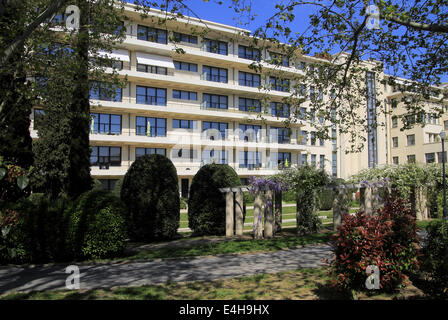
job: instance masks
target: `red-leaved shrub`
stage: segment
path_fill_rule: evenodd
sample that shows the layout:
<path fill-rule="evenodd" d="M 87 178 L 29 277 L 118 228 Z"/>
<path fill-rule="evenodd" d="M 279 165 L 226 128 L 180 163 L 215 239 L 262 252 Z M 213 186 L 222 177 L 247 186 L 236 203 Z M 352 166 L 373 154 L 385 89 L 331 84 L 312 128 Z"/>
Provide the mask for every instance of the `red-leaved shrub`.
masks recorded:
<path fill-rule="evenodd" d="M 365 284 L 367 278 L 366 269 L 370 264 L 378 267 L 380 271 L 380 289 L 386 291 L 393 290 L 401 286 L 405 286 L 408 278 L 406 274 L 418 268 L 418 259 L 419 255 L 417 229 L 415 218 L 415 214 L 411 208 L 400 199 L 389 197 L 386 202 L 385 206 L 374 215 L 369 215 L 360 211 L 355 216 L 345 215 L 343 224 L 339 229 L 332 246 L 335 256 L 330 265 L 330 273 L 333 277 L 333 285 L 341 289 L 347 289 L 362 290 L 366 289 Z"/>

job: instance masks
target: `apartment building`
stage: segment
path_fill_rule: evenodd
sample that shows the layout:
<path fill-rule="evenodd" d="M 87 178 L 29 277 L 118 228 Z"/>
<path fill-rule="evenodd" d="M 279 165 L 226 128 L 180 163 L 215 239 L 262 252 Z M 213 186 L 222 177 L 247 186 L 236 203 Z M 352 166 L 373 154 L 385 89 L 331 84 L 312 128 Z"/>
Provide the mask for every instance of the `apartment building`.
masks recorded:
<path fill-rule="evenodd" d="M 101 82 L 91 93 L 91 113 L 93 118 L 90 139 L 92 148 L 91 161 L 91 173 L 94 178 L 99 179 L 105 189 L 112 189 L 117 180 L 123 177 L 135 159 L 145 154 L 159 153 L 169 157 L 176 167 L 182 196 L 187 197 L 192 178 L 202 165 L 209 163 L 226 163 L 233 167 L 243 181 L 252 176 L 271 175 L 288 166 L 306 163 L 323 167 L 330 175 L 347 178 L 362 169 L 388 163 L 392 159 L 405 157 L 390 142 L 398 139 L 399 145 L 407 140 L 392 127 L 374 129 L 366 133 L 367 143 L 365 150 L 355 154 L 345 154 L 350 138 L 339 134 L 335 126 L 332 130 L 332 141 L 319 140 L 309 121 L 299 121 L 286 128 L 284 122 L 297 107 L 306 110 L 309 106 L 309 101 L 299 106 L 289 106 L 281 100 L 289 96 L 288 87 L 293 84 L 272 75 L 266 77 L 249 68 L 254 60 L 271 61 L 274 57 L 277 63 L 263 63 L 264 68 L 287 75 L 303 73 L 308 63 L 319 62 L 318 58 L 306 56 L 291 60 L 275 51 L 251 49 L 249 45 L 249 39 L 244 34 L 250 31 L 213 22 L 206 21 L 208 32 L 206 36 L 192 35 L 191 28 L 204 28 L 203 22 L 189 16 L 167 21 L 163 29 L 158 25 L 158 17 L 164 18 L 165 13 L 153 9 L 150 18 L 142 19 L 130 3 L 124 12 L 130 19 L 125 23 L 126 39 L 109 55 L 116 61 L 120 76 L 127 76 L 128 84 L 126 88 L 117 90 L 113 98 L 102 93 Z M 369 123 L 377 121 L 375 108 L 376 90 L 380 80 L 372 72 L 366 75 L 369 97 L 364 114 L 359 115 L 368 119 Z M 422 134 L 422 138 L 429 139 L 420 142 L 420 136 L 414 138 L 414 144 L 423 143 L 429 152 L 436 149 L 432 136 Z M 38 138 L 33 121 L 42 113 L 42 109 L 35 109 L 32 115 L 32 138 Z M 410 155 L 414 154 L 419 161 L 421 154 L 409 148 Z M 393 93 L 379 97 L 385 100 L 396 97 Z M 425 133 L 436 133 L 439 128 L 435 125 L 431 130 L 427 129 Z M 271 90 L 260 89 L 259 85 L 270 85 Z M 180 42 L 170 42 L 171 37 L 175 38 Z M 392 118 L 384 120 L 392 125 Z M 180 47 L 185 53 L 178 53 Z"/>

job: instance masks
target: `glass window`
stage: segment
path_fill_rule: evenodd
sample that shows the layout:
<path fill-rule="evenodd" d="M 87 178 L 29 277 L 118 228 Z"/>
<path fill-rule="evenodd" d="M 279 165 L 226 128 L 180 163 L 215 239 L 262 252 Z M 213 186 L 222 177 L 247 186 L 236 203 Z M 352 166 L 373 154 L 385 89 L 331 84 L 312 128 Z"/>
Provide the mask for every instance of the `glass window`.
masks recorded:
<path fill-rule="evenodd" d="M 398 146 L 398 137 L 393 137 L 392 140 L 392 144 L 394 148 L 397 148 Z"/>
<path fill-rule="evenodd" d="M 205 104 L 206 108 L 226 109 L 228 109 L 228 97 L 226 96 L 208 94 L 204 93 L 203 96 L 203 101 Z"/>
<path fill-rule="evenodd" d="M 414 163 L 416 162 L 416 158 L 415 155 L 408 155 L 407 157 L 408 163 Z"/>
<path fill-rule="evenodd" d="M 239 127 L 240 132 L 239 133 L 239 140 L 244 141 L 250 142 L 254 142 L 259 141 L 260 137 L 261 126 L 257 125 L 240 124 Z"/>
<path fill-rule="evenodd" d="M 246 168 L 250 170 L 261 167 L 261 160 L 260 162 L 261 157 L 261 153 L 260 152 L 250 151 L 240 151 L 239 154 L 239 167 L 242 168 Z"/>
<path fill-rule="evenodd" d="M 270 103 L 271 111 L 271 115 L 277 117 L 288 118 L 290 115 L 290 105 L 288 104 L 277 102 L 272 102 Z"/>
<path fill-rule="evenodd" d="M 252 99 L 246 98 L 239 98 L 239 109 L 240 111 L 255 112 L 261 112 L 261 104 L 259 100 Z"/>
<path fill-rule="evenodd" d="M 111 101 L 118 102 L 122 102 L 122 88 L 119 88 L 115 85 L 97 81 L 90 81 L 89 98 L 95 100 Z"/>
<path fill-rule="evenodd" d="M 197 122 L 194 120 L 189 120 L 173 119 L 173 120 L 172 124 L 174 129 L 178 128 L 185 129 L 196 129 L 197 125 Z"/>
<path fill-rule="evenodd" d="M 319 165 L 321 169 L 325 169 L 325 155 L 320 155 Z"/>
<path fill-rule="evenodd" d="M 311 166 L 316 166 L 316 160 L 317 156 L 314 154 L 312 154 L 311 157 L 311 164 L 310 162 Z"/>
<path fill-rule="evenodd" d="M 228 70 L 226 69 L 214 67 L 207 66 L 203 66 L 203 74 L 206 80 L 209 81 L 225 83 L 229 82 L 228 81 Z"/>
<path fill-rule="evenodd" d="M 197 93 L 195 92 L 185 91 L 177 90 L 173 90 L 173 98 L 177 99 L 188 100 L 192 100 L 196 101 L 197 99 Z"/>
<path fill-rule="evenodd" d="M 415 135 L 413 134 L 411 135 L 407 135 L 407 144 L 408 146 L 412 146 L 415 145 Z"/>
<path fill-rule="evenodd" d="M 307 164 L 308 160 L 307 158 L 308 158 L 307 156 L 309 155 L 305 154 L 301 154 L 301 163 L 302 165 Z"/>
<path fill-rule="evenodd" d="M 96 113 L 91 113 L 91 133 L 112 134 L 121 134 L 121 115 L 108 114 Z"/>
<path fill-rule="evenodd" d="M 260 75 L 239 71 L 239 85 L 243 86 L 256 87 L 260 86 Z"/>
<path fill-rule="evenodd" d="M 205 164 L 215 163 L 218 164 L 228 164 L 228 152 L 224 150 L 213 150 L 206 149 L 202 151 L 202 163 Z"/>
<path fill-rule="evenodd" d="M 289 92 L 289 88 L 290 84 L 288 79 L 282 79 L 275 77 L 270 77 L 270 81 L 271 87 L 272 90 L 284 92 Z"/>
<path fill-rule="evenodd" d="M 121 147 L 96 146 L 95 145 L 92 149 L 90 160 L 92 166 L 98 166 L 107 168 L 109 166 L 121 166 Z"/>
<path fill-rule="evenodd" d="M 155 105 L 166 106 L 167 100 L 166 89 L 158 88 L 151 87 L 137 86 L 136 91 L 136 99 L 138 104 L 144 104 Z"/>
<path fill-rule="evenodd" d="M 208 52 L 215 53 L 223 55 L 227 55 L 228 53 L 228 46 L 226 42 L 208 39 L 204 39 L 205 41 L 206 47 L 206 51 Z"/>
<path fill-rule="evenodd" d="M 183 42 L 187 43 L 196 44 L 198 43 L 198 37 L 196 36 L 186 34 L 182 33 L 174 32 L 173 35 L 176 42 Z"/>
<path fill-rule="evenodd" d="M 144 117 L 136 116 L 136 135 L 144 135 L 149 137 L 166 136 L 166 119 L 164 118 Z"/>
<path fill-rule="evenodd" d="M 286 167 L 290 167 L 291 165 L 291 153 L 289 152 L 277 152 L 279 153 L 272 152 L 270 158 L 271 162 L 276 163 L 277 163 L 277 167 L 278 169 L 282 169 Z"/>
<path fill-rule="evenodd" d="M 302 131 L 304 130 L 300 131 L 299 135 L 298 136 L 298 144 L 302 145 L 306 145 L 307 143 L 307 131 Z"/>
<path fill-rule="evenodd" d="M 193 63 L 184 62 L 178 61 L 174 61 L 174 65 L 176 70 L 180 70 L 193 72 L 197 72 L 198 70 L 198 65 Z"/>
<path fill-rule="evenodd" d="M 290 141 L 290 130 L 289 128 L 285 128 L 271 127 L 271 136 L 273 131 L 273 141 L 275 141 L 278 143 L 289 143 Z"/>
<path fill-rule="evenodd" d="M 238 57 L 243 59 L 247 59 L 255 61 L 259 61 L 261 56 L 260 54 L 260 50 L 255 48 L 250 48 L 246 46 L 240 45 L 239 44 L 238 51 Z"/>
<path fill-rule="evenodd" d="M 202 130 L 203 132 L 209 130 L 215 130 L 220 132 L 221 136 L 222 139 L 226 139 L 227 135 L 228 124 L 227 123 L 217 122 L 203 121 L 202 124 Z M 211 139 L 214 139 L 214 135 L 212 131 L 209 136 L 210 136 Z"/>
<path fill-rule="evenodd" d="M 138 25 L 137 36 L 138 39 L 157 43 L 166 44 L 167 44 L 167 31 L 150 27 L 149 27 Z"/>
<path fill-rule="evenodd" d="M 280 66 L 290 67 L 289 66 L 289 58 L 285 55 L 280 54 L 272 52 L 269 52 L 271 58 L 270 63 Z"/>
<path fill-rule="evenodd" d="M 135 148 L 135 159 L 137 159 L 137 158 L 145 155 L 158 154 L 165 156 L 166 156 L 166 149 L 162 148 Z"/>
<path fill-rule="evenodd" d="M 435 161 L 435 153 L 427 153 L 425 154 L 426 162 L 427 163 L 434 163 Z"/>

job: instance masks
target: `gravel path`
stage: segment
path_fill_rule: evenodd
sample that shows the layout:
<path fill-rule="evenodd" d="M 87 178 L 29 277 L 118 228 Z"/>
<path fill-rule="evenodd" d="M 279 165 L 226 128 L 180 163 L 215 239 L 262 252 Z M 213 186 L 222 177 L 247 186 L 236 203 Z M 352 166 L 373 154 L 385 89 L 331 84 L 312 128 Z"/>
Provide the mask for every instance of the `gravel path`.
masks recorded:
<path fill-rule="evenodd" d="M 116 264 L 80 266 L 80 289 L 84 289 L 138 286 L 174 282 L 205 280 L 212 280 L 239 277 L 263 273 L 274 273 L 308 267 L 317 267 L 323 265 L 323 259 L 331 258 L 332 254 L 328 245 L 312 245 L 293 249 L 263 253 L 223 255 L 219 256 L 178 259 L 155 260 L 146 262 L 135 262 Z M 66 265 L 57 265 L 46 267 L 6 267 L 0 268 L 0 293 L 15 291 L 35 291 L 64 289 L 67 276 L 65 272 Z"/>

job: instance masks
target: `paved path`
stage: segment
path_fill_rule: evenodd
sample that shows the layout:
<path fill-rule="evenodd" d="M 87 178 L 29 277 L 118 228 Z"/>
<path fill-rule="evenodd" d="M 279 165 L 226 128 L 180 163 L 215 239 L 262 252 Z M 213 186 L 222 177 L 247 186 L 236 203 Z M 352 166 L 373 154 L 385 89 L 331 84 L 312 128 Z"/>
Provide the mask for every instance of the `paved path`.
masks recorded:
<path fill-rule="evenodd" d="M 315 267 L 323 265 L 323 259 L 331 258 L 332 254 L 328 245 L 313 245 L 292 249 L 265 253 L 224 255 L 211 257 L 203 257 L 184 259 L 172 259 L 143 262 L 101 265 L 80 266 L 80 289 L 107 288 L 121 286 L 138 286 L 174 282 L 205 280 L 212 280 L 245 276 L 262 273 L 273 273 L 307 267 Z M 49 267 L 6 267 L 0 268 L 0 294 L 12 291 L 37 291 L 55 289 L 64 289 L 67 276 L 65 272 L 66 265 L 58 265 Z"/>

